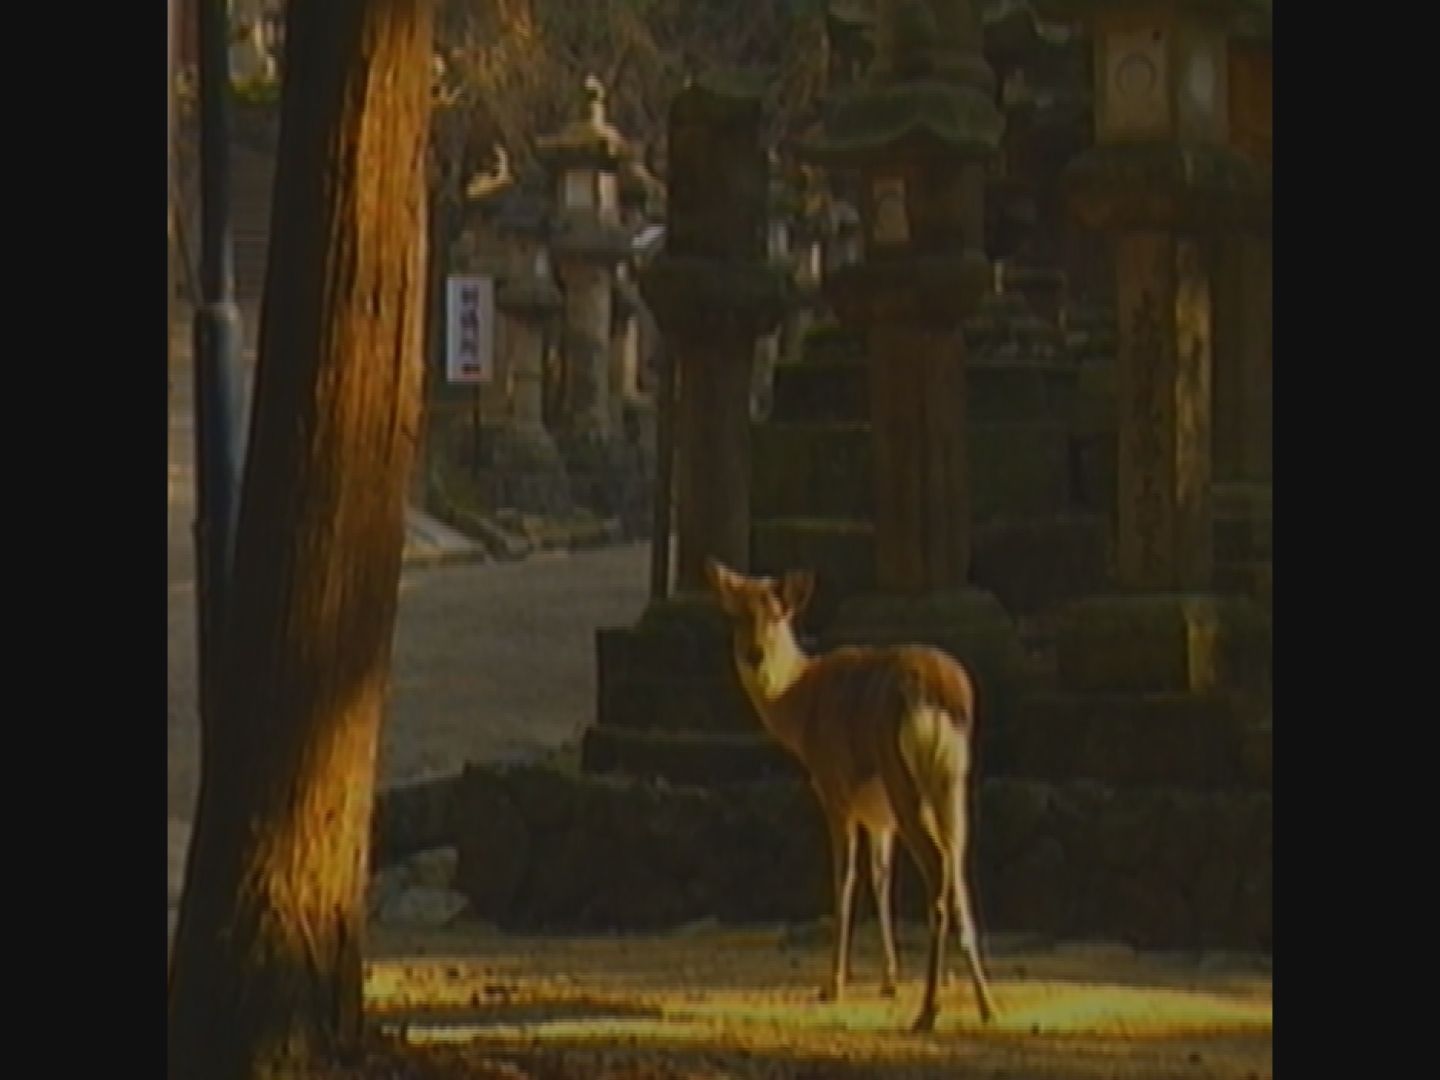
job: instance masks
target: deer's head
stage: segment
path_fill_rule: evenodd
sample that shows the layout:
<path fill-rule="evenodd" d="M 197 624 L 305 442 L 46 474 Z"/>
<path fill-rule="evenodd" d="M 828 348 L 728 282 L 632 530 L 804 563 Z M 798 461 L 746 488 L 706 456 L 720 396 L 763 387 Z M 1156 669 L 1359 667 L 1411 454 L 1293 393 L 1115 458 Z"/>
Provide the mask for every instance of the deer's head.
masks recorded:
<path fill-rule="evenodd" d="M 810 571 L 790 571 L 780 579 L 746 577 L 711 559 L 706 563 L 706 573 L 720 607 L 730 622 L 735 663 L 743 685 L 752 696 L 764 701 L 781 692 L 794 679 L 805 659 L 795 639 L 793 622 L 811 598 L 815 577 Z"/>

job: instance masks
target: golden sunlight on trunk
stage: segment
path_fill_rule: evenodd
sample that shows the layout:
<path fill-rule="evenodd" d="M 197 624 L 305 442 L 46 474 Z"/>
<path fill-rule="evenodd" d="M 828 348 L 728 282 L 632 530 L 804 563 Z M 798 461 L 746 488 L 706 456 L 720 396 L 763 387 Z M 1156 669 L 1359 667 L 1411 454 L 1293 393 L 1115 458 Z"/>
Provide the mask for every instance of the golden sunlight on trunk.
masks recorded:
<path fill-rule="evenodd" d="M 201 791 L 169 982 L 169 1076 L 210 1080 L 291 1076 L 357 1047 L 362 1029 L 361 942 L 376 751 L 385 695 L 404 530 L 405 497 L 419 417 L 425 216 L 424 154 L 429 107 L 431 12 L 426 0 L 357 0 L 339 5 L 293 0 L 288 9 L 286 79 L 253 419 L 236 549 L 230 618 L 219 660 L 213 710 L 204 722 Z"/>

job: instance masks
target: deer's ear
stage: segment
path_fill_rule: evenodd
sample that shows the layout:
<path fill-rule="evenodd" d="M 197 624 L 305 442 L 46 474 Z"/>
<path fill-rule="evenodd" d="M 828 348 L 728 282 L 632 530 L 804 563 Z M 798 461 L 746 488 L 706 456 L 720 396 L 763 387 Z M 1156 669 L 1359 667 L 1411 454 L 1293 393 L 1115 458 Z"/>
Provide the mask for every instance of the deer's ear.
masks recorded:
<path fill-rule="evenodd" d="M 738 579 L 736 574 L 713 558 L 707 558 L 705 565 L 705 575 L 722 610 L 732 614 L 737 610 L 735 595 Z"/>
<path fill-rule="evenodd" d="M 814 591 L 815 577 L 812 571 L 792 571 L 785 574 L 782 584 L 781 597 L 785 607 L 791 616 L 798 615 L 810 601 Z"/>

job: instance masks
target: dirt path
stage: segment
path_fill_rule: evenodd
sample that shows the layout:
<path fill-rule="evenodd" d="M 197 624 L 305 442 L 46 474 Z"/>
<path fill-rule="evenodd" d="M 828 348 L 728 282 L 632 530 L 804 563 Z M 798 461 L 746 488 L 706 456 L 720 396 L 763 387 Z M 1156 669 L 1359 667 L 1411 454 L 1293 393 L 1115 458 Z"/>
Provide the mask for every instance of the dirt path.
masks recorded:
<path fill-rule="evenodd" d="M 817 1004 L 814 991 L 829 956 L 826 936 L 775 929 L 730 930 L 707 928 L 664 936 L 554 939 L 499 936 L 479 928 L 422 933 L 377 930 L 367 973 L 367 995 L 374 1015 L 418 1044 L 451 1044 L 458 1061 L 509 1060 L 537 1075 L 681 1077 L 908 1077 L 1201 1078 L 1267 1078 L 1273 1075 L 1271 975 L 1264 958 L 1221 954 L 1140 953 L 1116 946 L 1045 946 L 1005 937 L 989 943 L 991 977 L 1002 1016 L 989 1027 L 977 1022 L 968 986 L 958 978 L 945 992 L 941 1023 L 932 1036 L 904 1031 L 918 1003 L 922 928 L 902 927 L 901 951 L 912 967 L 896 1000 L 881 999 L 874 986 L 879 967 L 873 927 L 865 926 L 857 939 L 856 986 L 845 1005 Z"/>

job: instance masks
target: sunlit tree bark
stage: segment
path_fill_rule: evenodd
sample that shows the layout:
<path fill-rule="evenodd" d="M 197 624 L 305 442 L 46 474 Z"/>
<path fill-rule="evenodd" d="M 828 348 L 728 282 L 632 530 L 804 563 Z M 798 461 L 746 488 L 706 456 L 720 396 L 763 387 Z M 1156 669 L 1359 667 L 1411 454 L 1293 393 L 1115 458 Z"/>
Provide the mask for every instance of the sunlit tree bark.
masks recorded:
<path fill-rule="evenodd" d="M 189 1080 L 294 1076 L 357 1047 L 362 1029 L 362 937 L 376 753 L 387 680 L 403 538 L 405 497 L 419 413 L 425 230 L 424 155 L 430 98 L 432 16 L 427 0 L 289 0 L 278 159 L 255 400 L 226 632 L 204 721 L 201 789 L 169 984 L 169 1077 Z"/>

